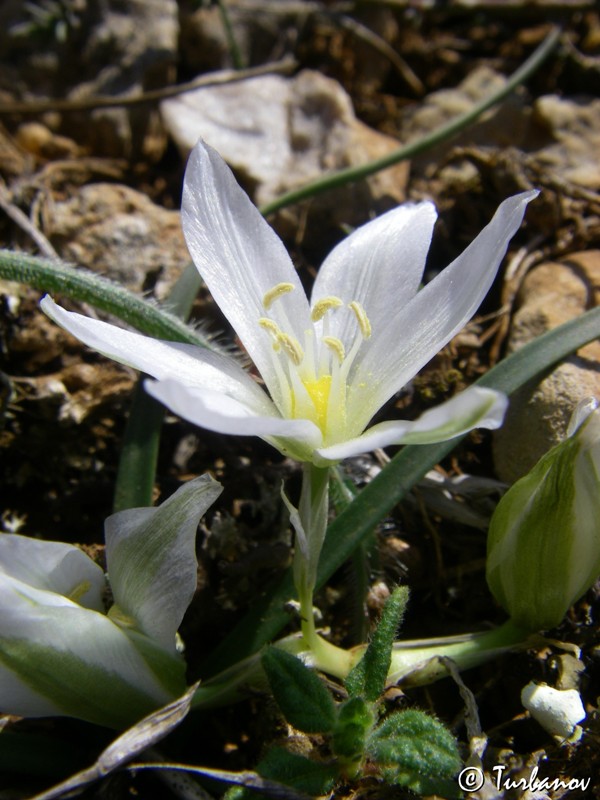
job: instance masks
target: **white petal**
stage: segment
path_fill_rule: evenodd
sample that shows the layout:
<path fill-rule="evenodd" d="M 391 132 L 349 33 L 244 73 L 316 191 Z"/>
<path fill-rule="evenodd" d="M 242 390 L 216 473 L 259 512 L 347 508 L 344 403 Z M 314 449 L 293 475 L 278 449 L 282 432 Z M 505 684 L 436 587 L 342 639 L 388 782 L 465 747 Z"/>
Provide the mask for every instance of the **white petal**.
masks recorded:
<path fill-rule="evenodd" d="M 106 587 L 103 570 L 77 547 L 60 542 L 36 540 L 30 537 L 13 534 L 0 534 L 0 572 L 33 587 L 69 597 L 84 607 L 95 609 L 99 611 L 103 609 L 103 593 Z"/>
<path fill-rule="evenodd" d="M 358 392 L 355 408 L 350 395 L 348 413 L 350 418 L 360 418 L 364 426 L 379 407 L 413 377 L 464 325 L 473 315 L 490 288 L 510 240 L 521 224 L 527 204 L 538 195 L 533 191 L 510 197 L 501 204 L 492 220 L 458 258 L 412 298 L 396 316 L 390 311 L 389 324 L 372 336 L 372 344 L 358 365 L 352 381 L 357 385 L 366 384 L 373 389 L 370 402 L 366 405 Z"/>
<path fill-rule="evenodd" d="M 329 255 L 319 270 L 312 292 L 311 303 L 327 296 L 338 296 L 346 305 L 353 300 L 359 302 L 365 310 L 373 328 L 373 336 L 377 337 L 390 323 L 390 319 L 412 298 L 419 288 L 436 218 L 435 207 L 429 201 L 417 204 L 404 204 L 363 225 L 343 240 Z M 343 312 L 341 309 L 329 315 L 329 333 L 341 340 L 348 350 L 358 331 L 356 320 L 351 312 Z M 363 347 L 370 346 L 368 341 Z"/>
<path fill-rule="evenodd" d="M 184 685 L 184 660 L 168 657 L 163 653 L 157 654 L 157 660 L 165 670 L 164 681 L 159 680 L 125 632 L 100 613 L 80 607 L 62 597 L 60 605 L 45 603 L 60 596 L 31 589 L 24 584 L 0 574 L 0 712 L 27 716 L 44 716 L 50 713 L 77 717 L 112 727 L 124 727 L 170 699 L 182 690 Z M 163 681 L 171 684 L 167 690 Z"/>
<path fill-rule="evenodd" d="M 339 444 L 317 450 L 316 455 L 324 460 L 336 461 L 394 444 L 429 444 L 448 440 L 465 433 L 477 427 L 496 429 L 502 424 L 508 401 L 505 395 L 486 388 L 473 386 L 442 404 L 425 412 L 415 421 L 400 420 L 380 423 L 370 428 L 361 436 Z"/>
<path fill-rule="evenodd" d="M 197 387 L 190 388 L 170 379 L 158 382 L 147 381 L 145 385 L 146 391 L 168 407 L 173 412 L 196 425 L 221 433 L 236 435 L 258 436 L 270 440 L 274 437 L 288 438 L 314 446 L 321 443 L 322 435 L 317 426 L 309 420 L 299 419 L 285 419 L 279 416 L 273 405 L 271 414 L 259 415 L 250 407 L 232 398 L 217 392 Z"/>
<path fill-rule="evenodd" d="M 304 339 L 304 332 L 310 325 L 308 301 L 284 245 L 237 183 L 230 170 L 216 151 L 200 141 L 191 153 L 185 176 L 182 203 L 182 225 L 188 248 L 194 262 L 215 300 L 238 334 L 272 393 L 278 384 L 273 365 L 272 344 L 268 334 L 257 324 L 260 317 L 271 316 L 287 333 L 295 336 L 301 343 Z M 266 293 L 279 283 L 293 284 L 294 290 L 277 300 L 267 313 L 262 301 Z"/>
<path fill-rule="evenodd" d="M 58 305 L 47 295 L 40 304 L 45 313 L 57 323 L 90 347 L 119 362 L 135 368 L 158 379 L 172 378 L 180 381 L 191 387 L 205 386 L 228 394 L 264 413 L 272 405 L 266 394 L 250 376 L 232 359 L 204 348 L 192 345 L 154 339 L 74 312 L 69 312 Z"/>
<path fill-rule="evenodd" d="M 157 508 L 129 509 L 113 515 L 105 521 L 107 567 L 114 599 L 120 610 L 137 622 L 139 629 L 158 642 L 167 650 L 175 651 L 176 633 L 195 591 L 197 578 L 197 563 L 195 553 L 195 539 L 199 520 L 223 489 L 219 484 L 206 475 L 187 482 Z"/>

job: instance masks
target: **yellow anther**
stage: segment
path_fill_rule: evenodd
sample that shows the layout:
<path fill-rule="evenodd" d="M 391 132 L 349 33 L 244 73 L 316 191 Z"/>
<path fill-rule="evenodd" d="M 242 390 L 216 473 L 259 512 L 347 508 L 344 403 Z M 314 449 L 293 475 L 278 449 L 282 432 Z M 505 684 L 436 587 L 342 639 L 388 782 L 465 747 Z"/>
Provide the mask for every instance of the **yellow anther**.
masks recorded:
<path fill-rule="evenodd" d="M 273 336 L 276 341 L 282 333 L 278 325 L 272 320 L 268 318 L 260 318 L 258 321 L 259 325 Z"/>
<path fill-rule="evenodd" d="M 75 586 L 71 591 L 68 596 L 69 599 L 76 603 L 78 603 L 84 595 L 88 592 L 91 587 L 91 582 L 88 580 L 84 580 Z"/>
<path fill-rule="evenodd" d="M 326 336 L 322 338 L 323 343 L 333 351 L 337 356 L 340 364 L 344 361 L 345 357 L 345 349 L 342 342 L 336 337 Z"/>
<path fill-rule="evenodd" d="M 365 311 L 361 304 L 356 301 L 351 301 L 348 306 L 354 313 L 360 328 L 363 338 L 366 339 L 370 338 L 372 331 L 371 324 Z"/>
<path fill-rule="evenodd" d="M 338 308 L 343 305 L 343 301 L 339 298 L 335 296 L 327 296 L 317 301 L 314 305 L 311 311 L 311 320 L 315 322 L 319 321 L 329 310 Z"/>
<path fill-rule="evenodd" d="M 276 340 L 280 343 L 286 353 L 296 366 L 300 365 L 304 357 L 304 353 L 300 344 L 294 337 L 284 333 L 280 333 Z"/>
<path fill-rule="evenodd" d="M 294 290 L 295 286 L 291 283 L 283 282 L 276 285 L 265 293 L 263 299 L 262 303 L 265 310 L 269 310 L 274 301 L 283 295 Z"/>

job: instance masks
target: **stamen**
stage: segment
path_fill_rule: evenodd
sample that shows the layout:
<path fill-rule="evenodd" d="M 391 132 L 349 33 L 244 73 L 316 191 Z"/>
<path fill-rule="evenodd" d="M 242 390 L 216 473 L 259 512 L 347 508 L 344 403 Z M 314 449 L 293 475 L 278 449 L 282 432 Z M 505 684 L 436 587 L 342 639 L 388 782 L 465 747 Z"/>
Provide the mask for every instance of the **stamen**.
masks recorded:
<path fill-rule="evenodd" d="M 322 339 L 323 343 L 333 351 L 337 356 L 340 364 L 344 361 L 345 357 L 345 349 L 343 344 L 339 338 L 328 336 L 323 336 Z"/>
<path fill-rule="evenodd" d="M 258 321 L 259 325 L 269 333 L 274 338 L 273 348 L 277 353 L 281 346 L 296 366 L 301 363 L 304 357 L 304 352 L 299 342 L 293 337 L 282 332 L 276 322 L 268 318 L 260 318 Z"/>
<path fill-rule="evenodd" d="M 276 285 L 265 293 L 263 299 L 262 303 L 265 310 L 269 310 L 274 301 L 281 297 L 281 296 L 294 290 L 295 286 L 291 283 L 282 282 Z"/>
<path fill-rule="evenodd" d="M 343 301 L 339 298 L 335 296 L 327 296 L 317 301 L 314 305 L 311 311 L 311 320 L 315 322 L 319 321 L 329 310 L 338 308 L 343 305 Z"/>
<path fill-rule="evenodd" d="M 294 337 L 284 333 L 280 333 L 278 337 L 278 341 L 281 345 L 286 353 L 297 367 L 300 365 L 304 357 L 304 353 L 300 344 Z"/>
<path fill-rule="evenodd" d="M 371 324 L 365 311 L 361 304 L 357 301 L 351 301 L 348 306 L 354 313 L 360 328 L 363 338 L 366 339 L 370 338 L 372 331 Z"/>
<path fill-rule="evenodd" d="M 277 340 L 281 333 L 279 326 L 272 320 L 268 318 L 261 318 L 257 321 L 261 327 L 266 330 Z"/>

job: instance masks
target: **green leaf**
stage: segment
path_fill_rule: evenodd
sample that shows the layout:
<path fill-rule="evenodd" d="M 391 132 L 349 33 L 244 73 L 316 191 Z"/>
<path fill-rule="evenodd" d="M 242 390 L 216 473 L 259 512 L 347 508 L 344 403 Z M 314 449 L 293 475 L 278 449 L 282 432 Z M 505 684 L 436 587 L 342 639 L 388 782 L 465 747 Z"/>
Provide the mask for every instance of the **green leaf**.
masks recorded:
<path fill-rule="evenodd" d="M 328 732 L 332 730 L 336 720 L 336 708 L 329 692 L 323 682 L 312 669 L 305 666 L 300 659 L 288 653 L 274 647 L 266 650 L 262 657 L 262 665 L 266 673 L 274 697 L 287 721 L 295 728 L 306 733 Z"/>
<path fill-rule="evenodd" d="M 147 376 L 140 374 L 133 393 L 127 423 L 124 434 L 117 475 L 113 508 L 115 512 L 126 509 L 152 505 L 161 433 L 165 410 L 161 404 L 144 391 L 143 384 Z M 194 301 L 202 282 L 199 274 L 194 265 L 190 264 L 180 275 L 169 294 L 165 306 L 167 312 L 184 321 L 188 320 Z"/>
<path fill-rule="evenodd" d="M 335 754 L 339 759 L 345 773 L 351 776 L 355 774 L 358 768 L 364 759 L 366 742 L 375 722 L 375 713 L 373 705 L 360 697 L 353 697 L 343 703 L 338 710 L 338 717 L 333 734 L 332 748 Z"/>
<path fill-rule="evenodd" d="M 257 765 L 256 771 L 263 777 L 289 785 L 301 792 L 314 796 L 324 795 L 331 790 L 339 776 L 338 769 L 334 763 L 320 762 L 275 746 Z"/>
<path fill-rule="evenodd" d="M 385 684 L 391 661 L 392 648 L 396 632 L 402 621 L 408 599 L 408 587 L 397 587 L 393 592 L 386 603 L 380 620 L 363 657 L 350 672 L 346 680 L 346 688 L 351 696 L 363 695 L 368 701 L 375 702 L 385 689 Z"/>
<path fill-rule="evenodd" d="M 419 710 L 413 709 L 392 714 L 374 731 L 367 744 L 367 753 L 377 765 L 386 781 L 406 787 L 418 793 L 437 793 L 444 792 L 448 797 L 448 790 L 452 788 L 451 780 L 458 772 L 462 764 L 455 739 L 447 728 L 441 722 Z M 452 796 L 457 795 L 455 786 L 452 790 Z"/>

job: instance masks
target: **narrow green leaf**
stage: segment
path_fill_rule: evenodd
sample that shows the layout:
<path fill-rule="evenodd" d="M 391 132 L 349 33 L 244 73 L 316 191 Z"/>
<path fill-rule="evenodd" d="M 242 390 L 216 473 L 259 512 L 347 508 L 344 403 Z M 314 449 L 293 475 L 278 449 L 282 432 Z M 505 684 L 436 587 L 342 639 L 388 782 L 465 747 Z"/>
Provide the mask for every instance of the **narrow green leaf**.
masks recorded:
<path fill-rule="evenodd" d="M 290 191 L 260 208 L 263 215 L 268 216 L 276 211 L 327 191 L 359 180 L 424 152 L 441 142 L 447 140 L 472 124 L 487 110 L 500 102 L 534 74 L 556 47 L 559 41 L 561 30 L 555 26 L 531 55 L 508 79 L 501 89 L 488 96 L 464 113 L 454 117 L 428 134 L 408 143 L 386 155 L 358 166 L 346 168 L 323 176 L 305 185 Z"/>
<path fill-rule="evenodd" d="M 143 333 L 166 340 L 183 342 L 223 352 L 224 348 L 219 347 L 208 335 L 187 325 L 171 313 L 140 297 L 108 279 L 87 270 L 62 262 L 0 249 L 0 278 L 25 284 L 41 291 L 89 303 L 95 307 L 117 317 Z"/>
<path fill-rule="evenodd" d="M 375 702 L 384 691 L 387 675 L 390 669 L 392 648 L 397 630 L 401 624 L 408 600 L 408 587 L 396 587 L 386 603 L 380 620 L 363 657 L 350 672 L 346 680 L 346 688 L 351 696 L 363 695 L 368 701 Z"/>
<path fill-rule="evenodd" d="M 262 665 L 266 673 L 274 697 L 287 721 L 298 730 L 308 733 L 328 732 L 332 730 L 336 719 L 336 708 L 329 692 L 323 682 L 312 669 L 305 666 L 300 659 L 279 649 L 273 647 L 267 649 L 262 657 Z"/>

